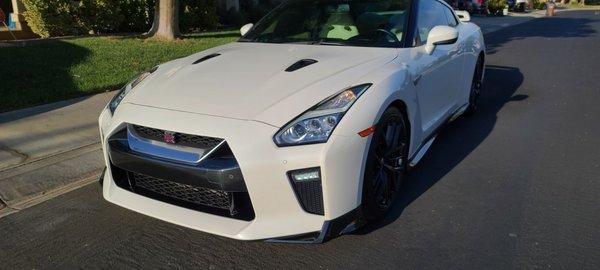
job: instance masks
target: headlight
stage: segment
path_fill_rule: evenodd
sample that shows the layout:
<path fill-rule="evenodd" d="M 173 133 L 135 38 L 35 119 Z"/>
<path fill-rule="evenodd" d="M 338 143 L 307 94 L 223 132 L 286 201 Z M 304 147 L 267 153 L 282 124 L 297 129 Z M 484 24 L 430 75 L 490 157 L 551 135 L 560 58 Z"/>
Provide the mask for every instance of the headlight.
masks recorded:
<path fill-rule="evenodd" d="M 129 94 L 133 88 L 134 88 L 145 79 L 158 69 L 158 67 L 156 67 L 151 70 L 143 73 L 138 76 L 133 80 L 118 91 L 117 95 L 112 99 L 108 105 L 109 110 L 113 115 L 115 111 L 127 94 Z"/>
<path fill-rule="evenodd" d="M 348 110 L 355 102 L 372 84 L 364 84 L 346 90 L 320 103 L 297 118 L 288 124 L 275 135 L 274 140 L 278 147 L 287 146 L 318 143 L 323 143 L 327 142 L 331 134 L 342 118 Z"/>

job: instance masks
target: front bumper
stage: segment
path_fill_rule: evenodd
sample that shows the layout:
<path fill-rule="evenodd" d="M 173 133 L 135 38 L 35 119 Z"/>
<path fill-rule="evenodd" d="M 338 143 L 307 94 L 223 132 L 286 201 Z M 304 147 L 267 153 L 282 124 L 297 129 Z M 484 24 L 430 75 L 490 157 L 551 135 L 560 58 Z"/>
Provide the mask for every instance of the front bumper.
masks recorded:
<path fill-rule="evenodd" d="M 368 140 L 357 135 L 349 137 L 333 135 L 328 143 L 293 147 L 278 148 L 273 142 L 271 137 L 280 129 L 260 122 L 233 119 L 182 112 L 123 103 L 113 117 L 108 111 L 104 111 L 100 118 L 101 135 L 107 170 L 103 180 L 103 194 L 106 200 L 131 210 L 186 227 L 226 237 L 242 240 L 281 239 L 289 236 L 308 235 L 317 232 L 315 240 L 342 231 L 347 225 L 356 221 L 357 209 L 360 204 L 363 168 Z M 173 131 L 225 139 L 229 145 L 239 164 L 253 208 L 255 216 L 250 220 L 243 220 L 220 216 L 167 203 L 134 193 L 117 185 L 111 167 L 110 147 L 107 139 L 123 130 L 127 124 L 133 124 Z M 287 173 L 297 169 L 320 167 L 322 186 L 324 215 L 310 214 L 303 210 L 290 183 Z"/>

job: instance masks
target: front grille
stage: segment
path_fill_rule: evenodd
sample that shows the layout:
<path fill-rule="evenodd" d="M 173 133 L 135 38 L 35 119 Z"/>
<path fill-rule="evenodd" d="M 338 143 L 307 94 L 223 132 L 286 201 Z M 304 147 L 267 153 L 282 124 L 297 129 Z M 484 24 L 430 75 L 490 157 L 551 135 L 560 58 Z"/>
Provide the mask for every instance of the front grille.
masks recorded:
<path fill-rule="evenodd" d="M 218 150 L 208 156 L 202 163 L 195 165 L 189 165 L 174 163 L 146 155 L 141 155 L 131 149 L 128 140 L 128 131 L 146 134 L 145 138 L 157 138 L 159 133 L 164 135 L 164 131 L 139 126 L 129 125 L 128 128 L 114 134 L 108 139 L 108 148 L 111 164 L 110 169 L 114 182 L 118 187 L 148 198 L 185 208 L 210 214 L 239 220 L 250 221 L 254 219 L 255 215 L 250 197 L 237 161 L 227 143 L 220 139 L 214 139 L 224 143 Z"/>
<path fill-rule="evenodd" d="M 194 135 L 179 133 L 174 133 L 175 139 L 175 144 L 178 145 L 197 148 L 204 149 L 211 149 L 215 147 L 223 141 L 223 139 L 216 138 L 203 136 Z M 135 125 L 131 125 L 137 134 L 143 138 L 150 140 L 159 141 L 164 141 L 165 130 L 157 129 Z"/>
<path fill-rule="evenodd" d="M 172 198 L 195 204 L 226 210 L 230 210 L 231 202 L 231 196 L 228 192 L 210 189 L 201 187 L 197 187 L 156 178 L 136 173 L 131 173 L 134 186 L 139 189 L 144 189 L 148 191 Z"/>

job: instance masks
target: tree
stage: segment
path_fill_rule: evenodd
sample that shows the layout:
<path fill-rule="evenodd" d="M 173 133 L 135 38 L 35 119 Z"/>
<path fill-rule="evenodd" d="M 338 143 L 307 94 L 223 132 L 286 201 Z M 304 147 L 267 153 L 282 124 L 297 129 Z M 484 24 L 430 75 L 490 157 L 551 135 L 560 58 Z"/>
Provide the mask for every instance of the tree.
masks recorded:
<path fill-rule="evenodd" d="M 180 36 L 179 21 L 179 0 L 156 0 L 155 9 L 154 21 L 152 26 L 150 30 L 146 35 L 162 39 L 173 40 Z"/>

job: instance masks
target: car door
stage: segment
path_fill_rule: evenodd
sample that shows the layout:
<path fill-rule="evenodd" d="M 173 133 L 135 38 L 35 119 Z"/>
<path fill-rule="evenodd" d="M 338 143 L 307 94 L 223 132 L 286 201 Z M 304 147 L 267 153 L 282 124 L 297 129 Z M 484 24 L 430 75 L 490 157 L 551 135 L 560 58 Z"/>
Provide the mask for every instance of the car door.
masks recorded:
<path fill-rule="evenodd" d="M 470 88 L 472 74 L 468 75 L 466 74 L 465 67 L 468 53 L 466 53 L 465 44 L 467 39 L 466 35 L 462 35 L 459 33 L 464 32 L 463 28 L 467 26 L 460 24 L 458 19 L 451 7 L 447 5 L 442 5 L 448 22 L 448 26 L 455 28 L 459 34 L 457 42 L 452 44 L 454 51 L 452 64 L 455 68 L 454 72 L 455 76 L 453 79 L 455 91 L 453 98 L 457 107 L 457 109 L 467 104 L 464 103 L 465 87 Z M 465 78 L 466 75 L 470 78 Z"/>
<path fill-rule="evenodd" d="M 435 0 L 420 0 L 417 5 L 416 21 L 414 25 L 414 41 L 413 56 L 414 83 L 416 88 L 420 111 L 422 130 L 424 136 L 427 137 L 437 129 L 457 108 L 457 94 L 458 92 L 462 66 L 459 55 L 459 43 L 444 45 L 438 45 L 432 53 L 428 54 L 424 48 L 430 31 L 436 26 L 441 25 L 448 25 L 452 26 L 447 17 L 445 11 L 446 6 Z"/>

